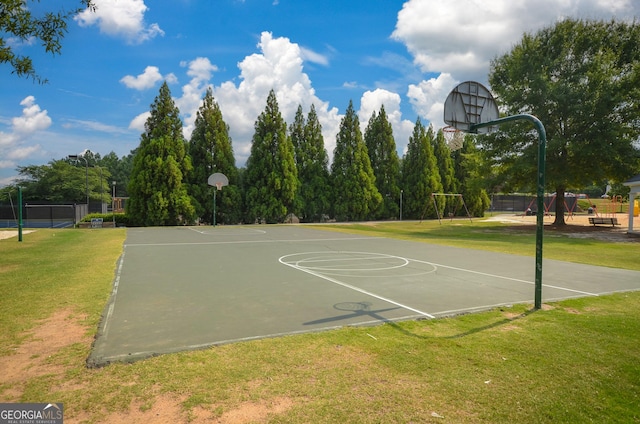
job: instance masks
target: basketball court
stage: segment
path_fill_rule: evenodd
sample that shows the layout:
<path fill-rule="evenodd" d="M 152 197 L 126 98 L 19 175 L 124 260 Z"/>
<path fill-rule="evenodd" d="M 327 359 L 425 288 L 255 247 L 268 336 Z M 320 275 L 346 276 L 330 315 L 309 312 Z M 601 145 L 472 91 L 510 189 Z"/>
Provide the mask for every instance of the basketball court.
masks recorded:
<path fill-rule="evenodd" d="M 534 296 L 534 258 L 383 238 L 369 237 L 327 231 L 315 226 L 268 226 L 129 228 L 123 252 L 117 266 L 112 296 L 106 308 L 88 364 L 94 367 L 120 361 L 133 361 L 159 354 L 204 348 L 228 343 L 354 326 L 374 325 L 393 321 L 435 318 L 518 303 L 532 304 Z M 543 269 L 543 301 L 549 301 L 640 289 L 640 272 L 546 260 Z"/>

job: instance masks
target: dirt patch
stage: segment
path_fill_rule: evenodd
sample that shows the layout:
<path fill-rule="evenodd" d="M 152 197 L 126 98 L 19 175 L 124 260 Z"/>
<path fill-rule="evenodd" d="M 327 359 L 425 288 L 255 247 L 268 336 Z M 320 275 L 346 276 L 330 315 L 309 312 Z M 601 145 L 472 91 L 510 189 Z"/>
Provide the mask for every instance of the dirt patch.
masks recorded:
<path fill-rule="evenodd" d="M 54 375 L 60 379 L 59 390 L 71 390 L 82 389 L 82 383 L 71 381 L 63 381 L 67 366 L 55 363 L 52 358 L 64 348 L 80 343 L 88 348 L 93 340 L 87 333 L 87 328 L 80 323 L 87 318 L 76 314 L 69 310 L 60 310 L 39 323 L 25 334 L 26 340 L 12 349 L 13 353 L 7 356 L 0 357 L 0 385 L 5 386 L 1 393 L 2 402 L 19 402 L 28 382 L 43 376 Z M 198 424 L 211 423 L 240 424 L 266 421 L 271 416 L 286 412 L 294 405 L 294 401 L 286 397 L 281 397 L 253 402 L 245 402 L 220 414 L 220 410 L 214 404 L 212 408 L 195 407 L 187 411 L 183 406 L 186 397 L 180 398 L 171 394 L 158 394 L 154 396 L 152 405 L 138 401 L 133 402 L 127 411 L 111 413 L 96 421 L 96 417 L 85 411 L 80 411 L 72 417 L 65 417 L 65 422 L 78 423 L 90 421 L 114 424 L 139 424 L 152 422 L 159 424 L 192 423 Z"/>
<path fill-rule="evenodd" d="M 111 413 L 99 422 L 114 424 L 144 424 L 148 423 L 163 424 L 172 424 L 185 422 L 197 423 L 212 422 L 208 421 L 197 420 L 189 421 L 186 414 L 181 407 L 181 403 L 184 399 L 178 399 L 170 395 L 156 395 L 152 408 L 145 408 L 143 403 L 137 401 L 132 404 L 128 411 L 124 412 Z M 83 412 L 78 416 L 68 422 L 85 422 L 91 418 Z"/>
<path fill-rule="evenodd" d="M 223 424 L 242 424 L 256 422 L 262 422 L 266 420 L 269 415 L 283 413 L 290 409 L 294 403 L 291 399 L 284 397 L 280 397 L 269 401 L 253 402 L 247 402 L 239 405 L 239 407 L 225 413 L 213 422 Z"/>
<path fill-rule="evenodd" d="M 269 400 L 264 400 L 257 402 L 248 402 L 242 403 L 235 408 L 221 414 L 215 414 L 215 404 L 210 410 L 200 407 L 196 407 L 187 412 L 181 406 L 186 398 L 178 398 L 169 394 L 159 394 L 154 397 L 153 405 L 148 409 L 142 402 L 134 401 L 128 411 L 109 414 L 98 422 L 113 424 L 144 424 L 148 423 L 161 424 L 174 424 L 179 423 L 202 424 L 208 423 L 227 424 L 241 424 L 267 421 L 269 416 L 283 413 L 289 410 L 295 403 L 288 397 L 279 397 Z M 68 422 L 83 422 L 89 419 L 88 415 L 83 413 Z"/>
<path fill-rule="evenodd" d="M 2 372 L 0 382 L 12 386 L 2 394 L 6 401 L 17 401 L 22 394 L 26 383 L 30 379 L 51 374 L 61 375 L 66 369 L 62 366 L 51 363 L 49 359 L 63 348 L 79 342 L 90 346 L 92 339 L 87 334 L 87 329 L 80 323 L 85 317 L 75 315 L 69 310 L 60 310 L 41 322 L 26 334 L 27 338 L 25 342 L 14 348 L 14 353 L 8 356 L 0 357 L 0 368 Z"/>
<path fill-rule="evenodd" d="M 635 236 L 627 233 L 628 223 L 628 214 L 615 214 L 620 224 L 614 227 L 610 226 L 595 226 L 589 223 L 589 215 L 573 215 L 565 219 L 566 225 L 562 226 L 557 226 L 553 225 L 553 217 L 545 217 L 544 230 L 547 235 L 552 236 L 555 234 L 573 238 L 584 238 L 593 239 L 611 242 L 630 243 L 640 243 L 640 237 Z M 507 231 L 520 232 L 535 233 L 537 216 L 523 216 L 507 214 L 501 214 L 489 218 L 484 221 L 491 222 L 501 222 L 510 226 L 504 227 Z"/>
<path fill-rule="evenodd" d="M 0 231 L 0 240 L 16 237 L 20 234 L 17 230 L 2 230 L 4 231 Z M 27 234 L 28 234 L 35 231 L 33 230 L 24 230 L 22 235 Z"/>

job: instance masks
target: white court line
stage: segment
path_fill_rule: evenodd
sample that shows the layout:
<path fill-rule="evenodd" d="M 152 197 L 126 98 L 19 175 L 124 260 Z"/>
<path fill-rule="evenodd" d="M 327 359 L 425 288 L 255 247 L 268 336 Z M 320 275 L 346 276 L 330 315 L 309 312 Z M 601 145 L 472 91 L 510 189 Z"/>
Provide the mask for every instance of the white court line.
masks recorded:
<path fill-rule="evenodd" d="M 107 363 L 124 359 L 139 358 L 143 358 L 163 354 L 204 349 L 222 345 L 256 340 L 294 335 L 317 333 L 345 328 L 343 325 L 337 325 L 301 330 L 294 330 L 290 331 L 243 337 L 231 339 L 188 345 L 173 348 L 148 351 L 142 351 L 116 355 L 100 357 L 100 363 Z M 354 324 L 350 324 L 346 327 L 363 327 L 374 324 L 379 324 L 381 320 L 371 320 Z M 386 320 L 386 322 L 394 322 L 415 319 L 423 316 L 410 315 L 398 318 Z"/>
<path fill-rule="evenodd" d="M 375 294 L 351 285 L 313 271 L 305 268 L 301 268 L 297 266 L 283 261 L 283 257 L 284 258 L 291 255 L 286 255 L 280 258 L 279 257 L 279 262 L 285 265 L 306 273 L 313 275 L 317 277 L 341 286 L 364 294 L 378 299 L 387 302 L 429 318 L 436 318 L 432 315 L 427 313 L 389 299 Z"/>
<path fill-rule="evenodd" d="M 266 234 L 267 232 L 263 230 L 251 229 L 241 227 L 230 229 L 231 231 L 224 232 L 228 229 L 218 230 L 213 229 L 207 230 L 199 230 L 190 226 L 185 229 L 193 231 L 200 234 L 207 235 L 235 235 L 240 233 L 245 234 L 248 232 L 254 232 L 258 234 Z M 235 233 L 232 231 L 237 231 L 235 230 L 240 230 Z"/>
<path fill-rule="evenodd" d="M 125 244 L 124 246 L 129 247 L 152 246 L 170 246 L 193 245 L 213 245 L 236 244 L 268 243 L 300 243 L 313 242 L 336 241 L 368 240 L 382 238 L 380 237 L 355 237 L 351 238 L 336 238 L 314 239 L 295 239 L 273 240 L 252 240 L 230 241 L 193 242 L 182 242 L 160 243 L 137 243 Z"/>
<path fill-rule="evenodd" d="M 372 271 L 386 271 L 403 267 L 409 264 L 409 260 L 403 257 L 392 255 L 377 253 L 350 251 L 339 251 L 335 252 L 331 251 L 329 252 L 307 252 L 303 253 L 286 255 L 286 257 L 292 257 L 313 254 L 318 255 L 293 261 L 296 267 L 330 273 L 325 271 L 349 271 L 353 272 Z M 400 259 L 403 263 L 396 265 L 388 265 L 384 267 L 371 267 L 362 269 L 356 268 L 334 268 L 318 266 L 307 266 L 306 263 L 312 264 L 324 262 L 328 262 L 332 263 L 339 262 L 349 262 L 353 263 L 361 261 L 367 262 L 379 260 L 380 259 Z M 335 254 L 342 255 L 342 257 L 322 259 Z M 361 256 L 346 256 L 348 255 L 363 255 Z"/>
<path fill-rule="evenodd" d="M 438 264 L 430 262 L 413 259 L 408 260 L 426 264 L 438 267 L 447 268 L 459 271 L 491 277 L 496 278 L 508 280 L 533 285 L 535 285 L 535 282 L 497 275 L 476 271 L 461 268 L 450 266 Z M 598 297 L 599 295 L 594 293 L 588 292 L 556 286 L 551 285 L 543 284 L 543 287 L 552 288 L 572 292 L 590 296 Z"/>
<path fill-rule="evenodd" d="M 107 313 L 105 317 L 103 331 L 103 335 L 106 340 L 108 334 L 109 326 L 115 305 L 116 297 L 118 290 L 120 280 L 125 256 L 125 248 L 120 257 L 120 261 L 117 269 L 112 292 L 110 302 Z"/>

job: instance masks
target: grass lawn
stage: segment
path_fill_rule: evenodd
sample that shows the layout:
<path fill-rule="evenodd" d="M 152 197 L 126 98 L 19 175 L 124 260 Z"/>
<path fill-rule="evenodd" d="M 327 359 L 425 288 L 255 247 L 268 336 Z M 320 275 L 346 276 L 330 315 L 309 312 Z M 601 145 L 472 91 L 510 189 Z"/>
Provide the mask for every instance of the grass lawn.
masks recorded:
<path fill-rule="evenodd" d="M 125 229 L 106 230 L 39 230 L 25 236 L 21 244 L 15 239 L 0 240 L 0 375 L 0 402 L 64 402 L 65 423 L 201 423 L 210 422 L 337 423 L 517 423 L 640 422 L 640 292 L 557 302 L 533 312 L 528 304 L 451 318 L 395 323 L 239 343 L 198 351 L 166 355 L 130 364 L 115 364 L 93 370 L 84 366 L 103 309 L 110 293 L 116 264 L 125 236 Z M 471 223 L 445 227 L 428 222 L 368 225 L 335 225 L 334 229 L 529 255 L 533 255 L 535 235 L 495 223 Z M 554 233 L 545 235 L 545 257 L 639 270 L 640 243 L 615 243 L 585 239 L 575 239 Z"/>
<path fill-rule="evenodd" d="M 508 225 L 497 222 L 477 220 L 473 222 L 463 219 L 458 219 L 453 221 L 443 220 L 442 226 L 435 220 L 418 222 L 414 221 L 325 225 L 321 228 L 337 231 L 382 237 L 390 237 L 459 247 L 494 251 L 534 257 L 536 237 L 534 226 Z M 640 271 L 640 243 L 613 243 L 592 238 L 583 238 L 571 237 L 571 225 L 566 231 L 549 230 L 547 225 L 544 232 L 543 243 L 543 254 L 544 258 Z M 587 227 L 586 231 L 598 231 L 603 229 Z"/>

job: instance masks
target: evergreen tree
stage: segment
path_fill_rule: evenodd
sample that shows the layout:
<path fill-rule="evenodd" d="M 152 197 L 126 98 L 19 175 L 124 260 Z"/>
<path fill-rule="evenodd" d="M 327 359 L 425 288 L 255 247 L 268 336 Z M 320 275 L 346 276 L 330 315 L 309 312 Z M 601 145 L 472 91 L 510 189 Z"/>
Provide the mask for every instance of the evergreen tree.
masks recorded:
<path fill-rule="evenodd" d="M 322 135 L 322 129 L 314 105 L 312 105 L 308 114 L 306 124 L 302 115 L 302 109 L 299 105 L 294 121 L 290 129 L 290 135 L 294 148 L 298 177 L 300 183 L 298 194 L 299 203 L 298 209 L 302 219 L 307 222 L 320 222 L 324 215 L 328 214 L 330 206 L 330 192 L 328 166 L 328 156 L 324 144 L 324 139 Z"/>
<path fill-rule="evenodd" d="M 383 199 L 383 203 L 377 217 L 386 219 L 398 217 L 399 211 L 399 201 L 400 191 L 399 184 L 400 166 L 391 124 L 389 123 L 383 104 L 378 115 L 373 113 L 366 128 L 364 137 L 372 167 L 376 180 L 376 186 Z"/>
<path fill-rule="evenodd" d="M 189 175 L 189 190 L 198 217 L 205 222 L 212 222 L 213 215 L 213 200 L 215 187 L 208 186 L 208 177 L 214 173 L 223 173 L 229 180 L 229 185 L 216 193 L 216 222 L 229 224 L 240 222 L 242 208 L 240 190 L 238 183 L 238 175 L 228 126 L 223 119 L 222 112 L 214 98 L 211 88 L 209 88 L 197 113 L 194 130 L 189 143 L 189 154 L 192 162 L 193 170 Z"/>
<path fill-rule="evenodd" d="M 444 132 L 440 129 L 437 133 L 436 137 L 432 139 L 434 152 L 437 162 L 442 185 L 442 192 L 446 194 L 459 194 L 459 183 L 456 177 L 454 164 L 450 149 L 447 144 L 444 136 Z M 444 200 L 444 210 L 449 213 L 453 213 L 461 207 L 460 198 L 447 196 Z"/>
<path fill-rule="evenodd" d="M 298 187 L 298 181 L 292 142 L 287 136 L 287 128 L 279 110 L 275 92 L 271 90 L 268 97 L 266 107 L 256 121 L 250 156 L 247 161 L 245 180 L 246 187 L 247 221 L 252 222 L 258 219 L 271 223 L 284 221 L 287 214 L 293 211 L 295 198 Z"/>
<path fill-rule="evenodd" d="M 294 213 L 303 219 L 304 213 L 303 213 L 305 202 L 302 195 L 302 190 L 305 184 L 305 183 L 301 177 L 301 163 L 303 155 L 301 151 L 305 144 L 304 134 L 305 120 L 301 104 L 300 106 L 299 104 L 294 118 L 294 122 L 289 126 L 289 132 L 288 137 L 292 144 L 294 151 L 294 159 L 296 166 L 299 183 L 298 188 L 294 202 Z"/>
<path fill-rule="evenodd" d="M 442 193 L 442 185 L 437 163 L 433 150 L 433 142 L 434 136 L 432 126 L 427 131 L 418 117 L 415 124 L 412 136 L 409 139 L 407 150 L 402 162 L 403 215 L 410 219 L 422 219 L 427 212 L 432 217 L 436 216 L 431 197 L 431 193 Z"/>
<path fill-rule="evenodd" d="M 474 141 L 474 136 L 470 134 L 466 134 L 461 149 L 452 152 L 456 178 L 459 183 L 459 193 L 463 195 L 464 201 L 470 214 L 477 217 L 483 217 L 485 211 L 490 205 L 490 199 L 484 186 L 485 182 L 485 176 L 483 173 L 483 163 L 481 154 L 476 147 Z M 461 216 L 467 214 L 462 208 L 458 208 L 458 215 Z"/>
<path fill-rule="evenodd" d="M 132 171 L 128 187 L 129 199 L 125 205 L 130 224 L 139 226 L 172 225 L 192 221 L 195 212 L 188 195 L 184 179 L 191 168 L 191 163 L 186 151 L 186 144 L 182 134 L 182 124 L 178 110 L 172 98 L 168 85 L 164 81 L 158 95 L 151 106 L 151 114 L 145 124 L 145 131 L 141 136 L 141 141 L 134 158 Z"/>
<path fill-rule="evenodd" d="M 336 146 L 334 152 L 334 158 L 331 168 L 331 176 L 333 184 L 334 195 L 333 204 L 335 217 L 339 220 L 358 221 L 374 218 L 373 214 L 381 206 L 382 198 L 375 185 L 375 178 L 368 155 L 366 146 L 363 141 L 358 119 L 354 109 L 352 101 L 350 101 L 346 113 L 341 122 L 340 129 L 336 139 Z"/>

